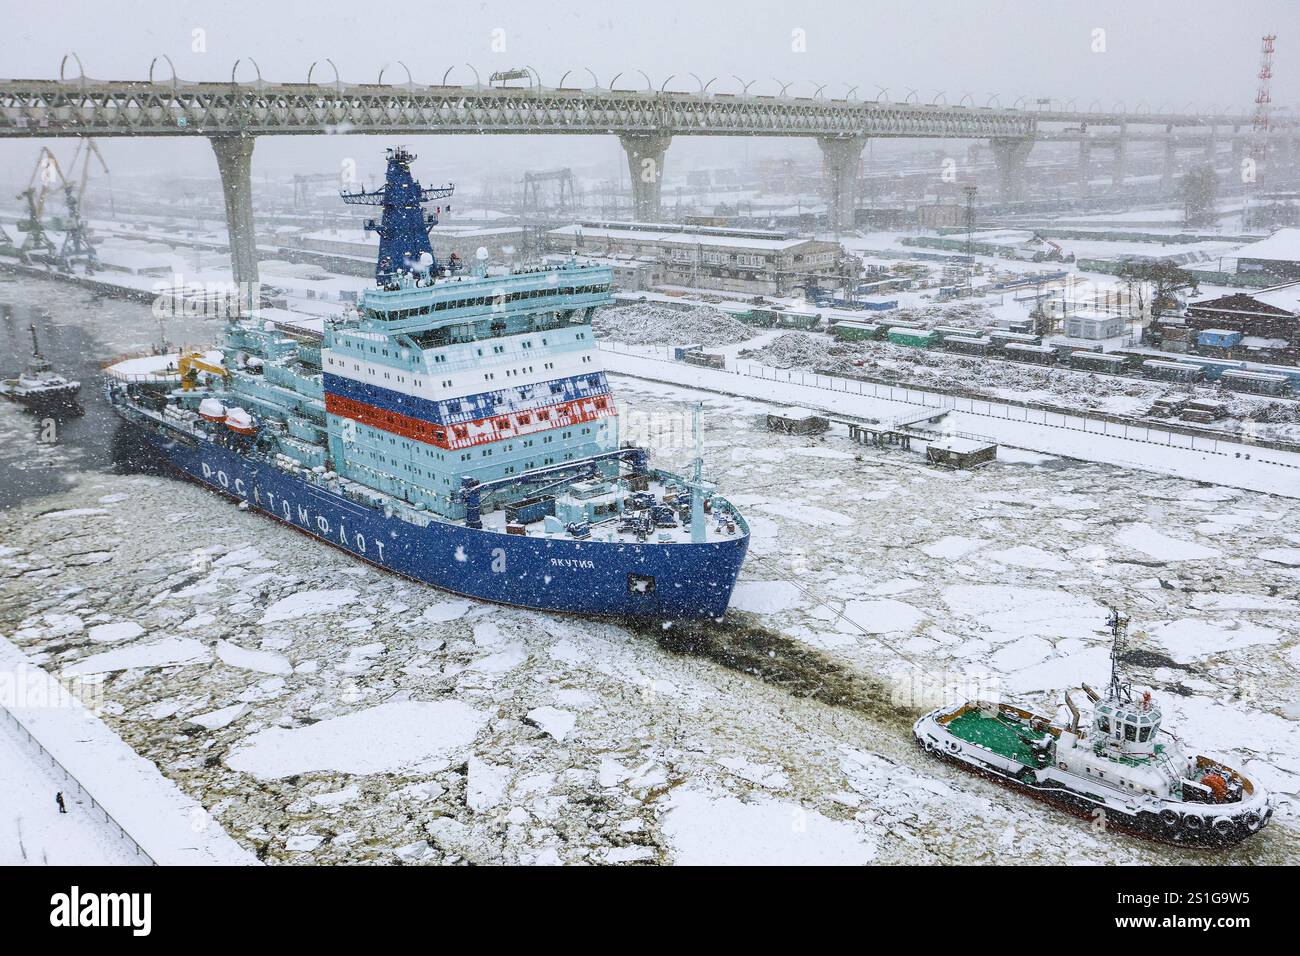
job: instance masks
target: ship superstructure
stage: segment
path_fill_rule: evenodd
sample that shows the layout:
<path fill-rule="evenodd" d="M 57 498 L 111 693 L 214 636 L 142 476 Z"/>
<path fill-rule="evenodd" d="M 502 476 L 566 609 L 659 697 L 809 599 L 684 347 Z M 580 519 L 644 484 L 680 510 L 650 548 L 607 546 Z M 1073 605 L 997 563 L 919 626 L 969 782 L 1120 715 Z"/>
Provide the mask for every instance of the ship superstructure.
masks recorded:
<path fill-rule="evenodd" d="M 381 237 L 376 287 L 361 294 L 355 312 L 326 320 L 257 312 L 229 322 L 221 350 L 127 360 L 110 368 L 109 400 L 187 474 L 303 530 L 392 570 L 460 593 L 524 606 L 592 614 L 663 617 L 718 617 L 724 612 L 747 548 L 749 530 L 736 510 L 697 473 L 682 477 L 651 468 L 645 450 L 620 444 L 614 399 L 599 363 L 590 321 L 595 309 L 612 302 L 609 268 L 573 265 L 469 276 L 433 258 L 426 234 L 437 218 L 419 213 L 421 202 L 450 195 L 450 187 L 429 191 L 411 179 L 409 152 L 390 150 L 384 191 L 345 194 L 346 199 L 384 207 L 383 223 L 368 223 Z"/>
<path fill-rule="evenodd" d="M 1105 695 L 1081 685 L 1094 708 L 1086 725 L 1069 692 L 1064 696 L 1069 718 L 1061 722 L 1005 702 L 972 701 L 928 713 L 914 725 L 915 739 L 926 751 L 1106 825 L 1174 844 L 1220 847 L 1234 845 L 1264 827 L 1274 809 L 1267 792 L 1239 772 L 1209 757 L 1187 753 L 1181 740 L 1162 727 L 1162 714 L 1150 691 L 1136 694 L 1120 674 L 1120 659 L 1129 621 L 1114 609 L 1108 622 L 1113 636 L 1111 681 Z"/>

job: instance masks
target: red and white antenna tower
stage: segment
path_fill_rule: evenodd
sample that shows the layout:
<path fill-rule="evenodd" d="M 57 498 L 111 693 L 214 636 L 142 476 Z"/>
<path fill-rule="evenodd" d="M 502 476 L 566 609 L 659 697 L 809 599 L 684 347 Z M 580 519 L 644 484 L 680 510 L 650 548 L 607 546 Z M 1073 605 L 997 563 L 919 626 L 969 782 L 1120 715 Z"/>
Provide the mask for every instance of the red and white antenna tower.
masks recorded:
<path fill-rule="evenodd" d="M 1260 64 L 1258 74 L 1259 83 L 1255 100 L 1255 107 L 1252 128 L 1251 156 L 1255 164 L 1255 182 L 1258 183 L 1261 170 L 1266 163 L 1271 99 L 1271 83 L 1274 52 L 1275 34 L 1268 34 L 1261 37 Z"/>

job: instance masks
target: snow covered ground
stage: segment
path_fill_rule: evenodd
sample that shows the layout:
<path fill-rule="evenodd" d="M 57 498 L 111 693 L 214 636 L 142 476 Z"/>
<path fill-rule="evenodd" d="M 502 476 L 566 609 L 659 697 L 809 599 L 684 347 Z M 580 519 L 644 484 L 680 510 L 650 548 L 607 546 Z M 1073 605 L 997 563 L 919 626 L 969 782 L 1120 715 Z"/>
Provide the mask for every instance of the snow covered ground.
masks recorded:
<path fill-rule="evenodd" d="M 748 515 L 755 536 L 729 625 L 697 645 L 678 640 L 677 629 L 645 631 L 467 602 L 385 575 L 182 483 L 156 477 L 79 473 L 65 491 L 0 514 L 0 631 L 54 674 L 103 673 L 105 722 L 211 813 L 234 839 L 265 861 L 445 863 L 972 862 L 1186 863 L 1186 853 L 1103 832 L 923 757 L 909 741 L 912 715 L 949 693 L 1000 693 L 1055 708 L 1061 688 L 1106 677 L 1105 604 L 1121 604 L 1134 615 L 1133 679 L 1156 689 L 1174 727 L 1196 748 L 1227 758 L 1280 794 L 1277 823 L 1222 859 L 1239 863 L 1300 860 L 1300 721 L 1295 673 L 1300 660 L 1300 515 L 1281 498 L 1022 452 L 972 474 L 932 471 L 914 454 L 767 433 L 761 403 L 614 376 L 616 392 L 637 414 L 676 421 L 684 402 L 704 398 L 707 468 Z M 671 428 L 657 458 L 671 468 L 691 454 Z M 101 562 L 69 568 L 64 555 L 92 551 L 110 555 Z"/>
<path fill-rule="evenodd" d="M 0 795 L 0 865 L 136 865 L 144 862 L 115 831 L 38 751 L 16 731 L 12 722 L 0 715 L 0 780 L 4 781 Z M 63 792 L 68 813 L 60 815 L 55 800 L 55 794 Z"/>

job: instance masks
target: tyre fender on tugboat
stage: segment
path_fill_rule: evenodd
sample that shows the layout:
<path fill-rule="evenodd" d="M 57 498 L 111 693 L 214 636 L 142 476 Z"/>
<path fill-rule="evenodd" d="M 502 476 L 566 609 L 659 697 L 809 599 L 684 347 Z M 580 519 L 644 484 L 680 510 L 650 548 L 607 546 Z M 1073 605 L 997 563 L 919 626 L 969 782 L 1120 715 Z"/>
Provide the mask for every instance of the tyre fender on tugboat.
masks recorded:
<path fill-rule="evenodd" d="M 1175 811 L 1171 809 L 1164 809 L 1159 814 L 1160 820 L 1166 828 L 1172 829 L 1178 826 L 1180 819 L 1180 815 Z"/>

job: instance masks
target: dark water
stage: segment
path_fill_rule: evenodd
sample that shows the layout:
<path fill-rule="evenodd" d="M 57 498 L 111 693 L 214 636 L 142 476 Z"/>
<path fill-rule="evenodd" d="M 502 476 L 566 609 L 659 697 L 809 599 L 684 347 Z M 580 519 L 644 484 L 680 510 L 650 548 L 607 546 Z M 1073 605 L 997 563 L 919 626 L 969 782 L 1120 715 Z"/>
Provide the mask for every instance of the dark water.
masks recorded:
<path fill-rule="evenodd" d="M 98 296 L 66 283 L 35 278 L 0 276 L 0 378 L 16 377 L 31 353 L 29 324 L 36 323 L 42 352 L 59 374 L 82 381 L 79 401 L 86 414 L 79 417 L 44 415 L 39 417 L 8 401 L 0 401 L 0 508 L 63 491 L 80 474 L 109 470 L 136 470 L 150 463 L 140 458 L 128 435 L 119 435 L 118 420 L 104 399 L 102 364 L 120 356 L 148 351 L 163 332 L 149 305 Z M 191 320 L 172 320 L 166 329 L 167 337 L 203 345 L 212 341 L 220 330 L 217 324 Z"/>

